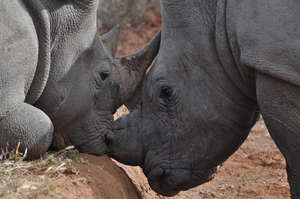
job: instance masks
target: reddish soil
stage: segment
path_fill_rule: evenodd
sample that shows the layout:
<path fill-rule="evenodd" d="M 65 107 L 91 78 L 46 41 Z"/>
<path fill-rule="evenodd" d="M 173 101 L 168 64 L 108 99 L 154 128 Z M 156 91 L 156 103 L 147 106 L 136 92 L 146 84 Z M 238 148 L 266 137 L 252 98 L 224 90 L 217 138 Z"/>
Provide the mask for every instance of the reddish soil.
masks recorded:
<path fill-rule="evenodd" d="M 101 198 L 110 199 L 123 198 L 130 199 L 139 198 L 138 193 L 136 189 L 124 171 L 115 164 L 106 156 L 98 157 L 81 154 L 80 157 L 88 160 L 88 164 L 74 163 L 74 165 L 80 172 L 81 176 L 85 176 L 88 180 L 89 185 L 92 190 L 94 198 Z M 83 198 L 87 198 L 82 196 L 81 196 Z M 83 190 L 80 191 L 83 193 Z"/>
<path fill-rule="evenodd" d="M 81 198 L 88 199 L 140 199 L 141 195 L 128 176 L 123 169 L 117 166 L 111 159 L 106 156 L 93 156 L 85 154 L 81 154 L 73 150 L 64 150 L 60 152 L 47 154 L 39 160 L 28 162 L 16 159 L 4 161 L 0 161 L 0 199 L 7 199 L 77 199 Z"/>
<path fill-rule="evenodd" d="M 139 193 L 136 188 L 128 177 L 125 172 L 106 156 L 97 157 L 84 154 L 78 154 L 77 157 L 85 161 L 83 162 L 72 162 L 63 173 L 62 175 L 54 180 L 48 182 L 47 185 L 53 185 L 55 188 L 55 193 L 51 194 L 47 193 L 48 194 L 41 194 L 35 198 L 39 199 L 50 199 L 54 197 L 56 198 L 67 199 L 83 198 L 86 199 L 115 199 L 119 198 L 126 199 L 136 199 L 141 198 Z"/>

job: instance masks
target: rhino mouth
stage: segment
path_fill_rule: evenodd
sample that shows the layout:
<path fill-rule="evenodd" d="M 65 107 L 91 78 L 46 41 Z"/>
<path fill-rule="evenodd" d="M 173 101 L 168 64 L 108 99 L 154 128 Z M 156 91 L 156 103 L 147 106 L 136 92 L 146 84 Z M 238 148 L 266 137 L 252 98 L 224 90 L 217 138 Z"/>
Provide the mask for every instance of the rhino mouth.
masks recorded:
<path fill-rule="evenodd" d="M 72 120 L 54 120 L 52 121 L 55 127 L 54 131 L 54 135 L 51 147 L 50 146 L 50 150 L 60 150 L 72 145 L 69 138 L 68 137 L 68 132 L 67 127 L 75 121 Z"/>
<path fill-rule="evenodd" d="M 80 120 L 76 119 L 72 120 L 62 120 L 58 123 L 54 132 L 54 138 L 52 144 L 51 149 L 56 150 L 60 150 L 72 145 L 78 150 L 82 153 L 86 153 L 96 155 L 103 155 L 107 150 L 107 146 L 105 142 L 105 138 L 107 134 L 111 133 L 111 129 L 112 121 L 110 116 L 104 117 L 99 118 L 91 115 L 88 115 L 84 120 Z"/>
<path fill-rule="evenodd" d="M 195 170 L 178 168 L 180 169 L 172 168 L 168 168 L 159 167 L 152 169 L 149 171 L 144 171 L 146 175 L 151 188 L 156 192 L 164 196 L 170 197 L 177 194 L 181 191 L 185 191 L 196 186 L 203 184 L 212 180 L 216 175 L 219 166 L 214 168 L 209 169 Z"/>

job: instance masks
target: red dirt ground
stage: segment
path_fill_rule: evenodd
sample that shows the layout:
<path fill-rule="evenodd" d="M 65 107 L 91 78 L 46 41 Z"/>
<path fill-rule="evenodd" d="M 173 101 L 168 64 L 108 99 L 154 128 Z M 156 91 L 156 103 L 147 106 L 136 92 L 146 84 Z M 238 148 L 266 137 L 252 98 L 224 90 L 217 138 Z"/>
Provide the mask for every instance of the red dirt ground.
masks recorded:
<path fill-rule="evenodd" d="M 89 199 L 115 199 L 119 198 L 126 199 L 137 199 L 141 197 L 139 193 L 126 174 L 126 173 L 115 164 L 106 156 L 97 157 L 84 154 L 79 154 L 78 157 L 84 159 L 88 163 L 73 162 L 64 173 L 64 174 L 57 178 L 53 181 L 47 183 L 48 185 L 52 185 L 56 187 L 55 192 L 58 193 L 54 198 L 67 199 L 74 199 L 78 198 Z M 53 196 L 46 194 L 42 194 L 37 197 L 37 199 L 49 199 L 53 198 Z"/>

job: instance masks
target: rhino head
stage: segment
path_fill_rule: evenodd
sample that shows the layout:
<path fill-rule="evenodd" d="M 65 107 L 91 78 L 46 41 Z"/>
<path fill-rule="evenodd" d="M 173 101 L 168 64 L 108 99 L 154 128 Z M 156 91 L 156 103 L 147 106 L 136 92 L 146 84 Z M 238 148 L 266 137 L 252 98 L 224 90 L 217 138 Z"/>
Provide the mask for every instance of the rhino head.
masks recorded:
<path fill-rule="evenodd" d="M 161 38 L 160 50 L 152 68 L 144 80 L 141 95 L 141 103 L 128 115 L 122 117 L 115 122 L 113 134 L 108 136 L 109 154 L 117 160 L 125 164 L 141 166 L 148 179 L 150 186 L 157 192 L 163 195 L 170 196 L 206 182 L 211 179 L 218 165 L 228 158 L 240 145 L 246 138 L 257 117 L 256 104 L 243 94 L 224 71 L 217 52 L 215 44 L 215 17 L 216 1 L 177 1 L 161 0 L 163 24 Z"/>
<path fill-rule="evenodd" d="M 102 37 L 97 34 L 96 15 L 98 4 L 98 0 L 71 0 L 67 1 L 57 0 L 48 1 L 44 0 L 43 3 L 49 12 L 50 28 L 50 65 L 49 78 L 42 94 L 34 103 L 34 105 L 44 111 L 51 119 L 54 125 L 54 140 L 52 146 L 55 149 L 60 149 L 72 144 L 82 152 L 94 154 L 102 154 L 106 151 L 106 146 L 104 142 L 105 135 L 112 130 L 112 126 L 113 114 L 118 107 L 130 99 L 133 95 L 146 70 L 156 55 L 159 44 L 159 36 L 155 40 L 147 46 L 143 50 L 128 56 L 115 58 L 116 48 L 119 29 L 117 27 Z"/>

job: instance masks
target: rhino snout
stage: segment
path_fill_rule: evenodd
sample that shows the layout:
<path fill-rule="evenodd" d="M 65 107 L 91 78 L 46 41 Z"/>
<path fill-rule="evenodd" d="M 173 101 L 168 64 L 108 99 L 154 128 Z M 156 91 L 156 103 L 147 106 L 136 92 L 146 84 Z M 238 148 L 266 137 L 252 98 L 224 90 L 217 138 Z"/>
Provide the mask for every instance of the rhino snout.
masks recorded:
<path fill-rule="evenodd" d="M 113 122 L 113 129 L 112 133 L 108 133 L 106 136 L 105 142 L 108 148 L 108 155 L 120 162 L 126 164 L 134 166 L 140 165 L 143 161 L 143 148 L 141 140 L 139 136 L 140 135 L 137 128 L 134 128 L 131 124 L 132 121 L 126 115 Z"/>
<path fill-rule="evenodd" d="M 109 147 L 110 146 L 116 145 L 117 143 L 117 138 L 113 133 L 109 133 L 105 135 L 105 141 L 104 139 L 105 144 Z"/>
<path fill-rule="evenodd" d="M 111 149 L 111 152 L 113 152 L 115 147 L 116 148 L 120 145 L 121 145 L 119 138 L 121 137 L 117 135 L 123 132 L 120 131 L 127 129 L 127 124 L 126 119 L 125 119 L 122 117 L 120 118 L 114 122 L 113 127 L 113 131 L 115 132 L 110 132 L 105 135 L 105 142 L 107 146 Z"/>

